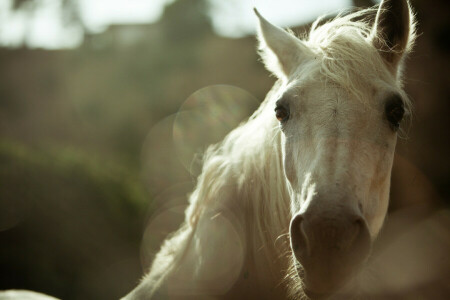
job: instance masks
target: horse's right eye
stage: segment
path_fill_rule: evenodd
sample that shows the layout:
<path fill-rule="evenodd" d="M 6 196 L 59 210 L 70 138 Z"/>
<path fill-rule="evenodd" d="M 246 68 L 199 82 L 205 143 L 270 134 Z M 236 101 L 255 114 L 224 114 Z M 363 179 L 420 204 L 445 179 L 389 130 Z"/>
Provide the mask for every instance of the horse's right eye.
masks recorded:
<path fill-rule="evenodd" d="M 397 95 L 393 95 L 387 102 L 385 106 L 385 111 L 386 117 L 390 124 L 391 128 L 393 131 L 397 131 L 403 118 L 405 112 L 404 105 L 402 99 Z"/>
<path fill-rule="evenodd" d="M 275 109 L 275 113 L 276 117 L 279 122 L 284 122 L 288 120 L 289 116 L 289 109 L 286 107 L 281 105 L 277 105 L 277 106 Z"/>

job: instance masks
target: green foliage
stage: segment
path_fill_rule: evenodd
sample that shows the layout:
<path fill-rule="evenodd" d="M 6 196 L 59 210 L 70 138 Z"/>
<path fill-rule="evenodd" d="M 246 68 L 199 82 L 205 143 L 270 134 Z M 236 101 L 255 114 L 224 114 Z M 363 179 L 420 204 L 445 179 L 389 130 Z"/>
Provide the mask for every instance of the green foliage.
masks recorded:
<path fill-rule="evenodd" d="M 163 24 L 165 32 L 165 36 L 169 41 L 182 42 L 192 42 L 197 41 L 198 38 L 203 36 L 207 33 L 211 33 L 211 26 L 209 18 L 207 14 L 208 6 L 208 2 L 205 0 L 184 0 L 182 1 L 177 1 L 166 7 L 163 19 Z"/>
<path fill-rule="evenodd" d="M 106 213 L 114 215 L 119 218 L 124 218 L 126 213 L 135 216 L 141 215 L 141 213 L 147 205 L 146 194 L 135 170 L 120 164 L 116 161 L 109 161 L 104 158 L 98 157 L 92 154 L 84 153 L 82 150 L 68 147 L 49 146 L 30 147 L 23 144 L 6 140 L 0 140 L 0 155 L 3 161 L 8 161 L 8 166 L 13 167 L 15 163 L 20 165 L 25 169 L 35 170 L 37 169 L 46 170 L 56 175 L 67 178 L 73 182 L 81 181 L 88 182 L 98 190 L 96 191 L 105 196 L 97 200 L 106 201 L 106 203 L 102 203 L 107 211 Z M 7 174 L 8 170 L 4 169 L 5 165 L 3 165 L 3 174 Z"/>
<path fill-rule="evenodd" d="M 134 277 L 139 276 L 140 271 L 137 256 L 141 234 L 141 220 L 147 204 L 145 191 L 137 177 L 137 172 L 117 163 L 74 148 L 46 145 L 32 147 L 3 138 L 0 142 L 0 264 L 2 268 L 0 275 L 0 290 L 14 288 L 24 288 L 42 291 L 63 299 L 112 299 L 124 294 L 134 283 Z M 129 260 L 132 252 L 133 259 Z"/>

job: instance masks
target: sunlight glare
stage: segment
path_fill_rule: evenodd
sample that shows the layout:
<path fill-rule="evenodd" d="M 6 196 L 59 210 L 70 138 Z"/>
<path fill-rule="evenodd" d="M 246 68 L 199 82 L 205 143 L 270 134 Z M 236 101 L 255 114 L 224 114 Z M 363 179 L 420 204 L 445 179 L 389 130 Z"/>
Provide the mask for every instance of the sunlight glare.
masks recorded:
<path fill-rule="evenodd" d="M 243 89 L 229 85 L 213 85 L 201 89 L 190 95 L 180 108 L 174 122 L 173 133 L 174 145 L 179 158 L 182 163 L 189 172 L 194 176 L 199 176 L 201 169 L 201 156 L 208 146 L 218 142 L 223 139 L 225 135 L 247 118 L 258 107 L 259 103 L 257 99 L 248 92 Z"/>

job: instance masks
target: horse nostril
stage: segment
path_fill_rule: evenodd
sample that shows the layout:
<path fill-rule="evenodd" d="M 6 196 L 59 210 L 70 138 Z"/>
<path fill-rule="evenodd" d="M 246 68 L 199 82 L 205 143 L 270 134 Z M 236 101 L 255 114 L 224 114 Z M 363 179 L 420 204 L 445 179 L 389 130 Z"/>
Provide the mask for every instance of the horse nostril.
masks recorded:
<path fill-rule="evenodd" d="M 364 227 L 365 223 L 362 217 L 358 216 L 356 218 L 355 216 L 354 224 L 361 228 Z"/>
<path fill-rule="evenodd" d="M 298 260 L 309 252 L 307 237 L 304 230 L 304 220 L 302 215 L 298 214 L 292 219 L 290 227 L 290 234 L 291 246 L 295 256 Z"/>
<path fill-rule="evenodd" d="M 355 239 L 354 239 L 352 248 L 354 249 L 353 251 L 361 253 L 367 253 L 370 251 L 370 247 L 371 241 L 369 232 L 368 227 L 366 223 L 362 217 L 357 217 L 354 222 L 354 226 L 356 231 Z"/>

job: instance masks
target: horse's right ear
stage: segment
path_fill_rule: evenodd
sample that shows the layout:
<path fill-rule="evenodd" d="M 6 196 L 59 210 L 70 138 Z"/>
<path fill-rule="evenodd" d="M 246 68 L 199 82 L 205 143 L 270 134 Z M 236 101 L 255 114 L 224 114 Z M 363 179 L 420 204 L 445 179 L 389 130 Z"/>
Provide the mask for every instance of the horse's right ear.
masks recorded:
<path fill-rule="evenodd" d="M 263 18 L 255 7 L 254 11 L 259 21 L 258 34 L 258 39 L 260 43 L 260 55 L 267 69 L 279 78 L 287 78 L 294 73 L 296 69 L 301 62 L 310 51 L 300 40 L 284 30 L 278 27 L 273 25 Z"/>

